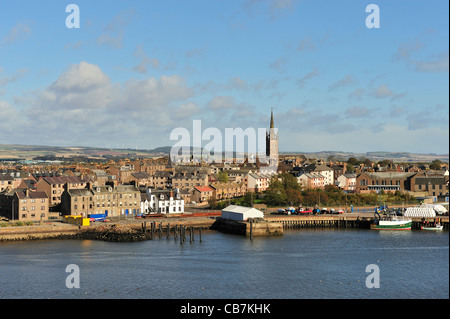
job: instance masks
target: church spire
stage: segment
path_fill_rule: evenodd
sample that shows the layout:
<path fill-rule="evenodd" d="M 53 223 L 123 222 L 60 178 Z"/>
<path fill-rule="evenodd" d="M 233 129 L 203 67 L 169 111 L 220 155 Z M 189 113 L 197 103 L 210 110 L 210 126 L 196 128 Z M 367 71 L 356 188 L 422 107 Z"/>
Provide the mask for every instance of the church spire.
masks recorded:
<path fill-rule="evenodd" d="M 273 106 L 271 109 L 271 117 L 270 124 L 270 128 L 274 128 L 273 113 Z"/>

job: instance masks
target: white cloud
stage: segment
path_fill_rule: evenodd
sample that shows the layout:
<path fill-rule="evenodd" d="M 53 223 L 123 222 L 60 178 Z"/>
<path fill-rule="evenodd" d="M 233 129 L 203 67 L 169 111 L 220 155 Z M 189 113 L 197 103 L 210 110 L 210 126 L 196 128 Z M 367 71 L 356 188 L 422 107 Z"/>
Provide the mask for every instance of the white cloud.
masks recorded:
<path fill-rule="evenodd" d="M 370 115 L 370 112 L 368 108 L 359 106 L 353 106 L 355 107 L 350 107 L 345 110 L 345 113 L 347 117 L 354 118 L 361 118 L 366 117 Z"/>
<path fill-rule="evenodd" d="M 1 41 L 0 46 L 6 45 L 19 41 L 25 40 L 29 36 L 31 32 L 31 28 L 26 24 L 22 23 L 18 23 L 12 27 L 8 34 L 4 37 L 2 43 Z"/>
<path fill-rule="evenodd" d="M 229 96 L 217 96 L 212 99 L 212 100 L 208 102 L 208 108 L 212 110 L 225 109 L 232 109 L 236 107 L 236 102 L 234 98 Z"/>
<path fill-rule="evenodd" d="M 103 32 L 97 39 L 97 44 L 101 45 L 110 46 L 108 47 L 119 49 L 123 47 L 124 30 L 129 23 L 133 20 L 135 14 L 133 9 L 126 9 L 128 10 L 123 10 L 118 14 L 103 28 Z"/>
<path fill-rule="evenodd" d="M 300 42 L 297 49 L 299 51 L 307 51 L 316 49 L 316 48 L 313 42 L 310 37 L 304 37 Z"/>
<path fill-rule="evenodd" d="M 403 61 L 411 68 L 416 71 L 421 72 L 449 72 L 449 54 L 448 50 L 440 53 L 429 55 L 427 59 L 419 59 L 415 56 L 417 52 L 423 51 L 426 47 L 424 43 L 416 38 L 414 41 L 409 42 L 400 44 L 397 50 L 393 56 L 393 61 Z"/>
<path fill-rule="evenodd" d="M 329 90 L 330 91 L 344 87 L 348 85 L 354 84 L 357 82 L 356 78 L 352 75 L 351 74 L 347 74 L 341 79 L 331 84 L 330 83 Z"/>
<path fill-rule="evenodd" d="M 300 88 L 304 87 L 306 84 L 306 82 L 313 78 L 318 76 L 319 74 L 319 73 L 316 67 L 312 71 L 306 74 L 301 78 L 297 80 L 297 83 Z"/>

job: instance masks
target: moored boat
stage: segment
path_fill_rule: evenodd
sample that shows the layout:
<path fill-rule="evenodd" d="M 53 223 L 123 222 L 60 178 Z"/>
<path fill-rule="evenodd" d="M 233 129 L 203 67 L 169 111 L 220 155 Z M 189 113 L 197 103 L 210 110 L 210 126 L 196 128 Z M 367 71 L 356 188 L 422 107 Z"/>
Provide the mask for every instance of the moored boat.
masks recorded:
<path fill-rule="evenodd" d="M 389 215 L 385 217 L 381 218 L 377 211 L 375 213 L 376 216 L 370 226 L 370 229 L 381 230 L 411 230 L 412 222 L 412 220 L 410 219 L 399 217 L 395 215 Z"/>
<path fill-rule="evenodd" d="M 421 229 L 422 230 L 428 230 L 435 231 L 439 231 L 443 230 L 443 225 L 441 225 L 438 223 L 433 226 L 423 226 L 422 224 Z"/>

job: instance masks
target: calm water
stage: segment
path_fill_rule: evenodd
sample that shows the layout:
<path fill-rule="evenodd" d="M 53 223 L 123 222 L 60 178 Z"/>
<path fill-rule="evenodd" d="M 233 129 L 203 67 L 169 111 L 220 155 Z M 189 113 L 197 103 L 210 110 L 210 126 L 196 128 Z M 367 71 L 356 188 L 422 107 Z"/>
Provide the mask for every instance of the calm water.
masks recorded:
<path fill-rule="evenodd" d="M 212 232 L 203 235 L 203 242 L 186 242 L 182 245 L 173 239 L 164 238 L 136 243 L 111 243 L 96 241 L 44 241 L 0 243 L 0 298 L 217 298 L 272 298 L 276 299 L 331 298 L 401 298 L 449 298 L 449 232 L 394 231 L 346 230 L 301 230 L 287 232 L 284 236 L 276 238 L 259 238 L 252 240 L 243 237 Z M 66 288 L 66 267 L 70 264 L 77 264 L 80 270 L 80 289 L 70 289 Z M 365 282 L 368 275 L 365 271 L 368 264 L 377 264 L 380 271 L 380 288 L 367 288 Z"/>

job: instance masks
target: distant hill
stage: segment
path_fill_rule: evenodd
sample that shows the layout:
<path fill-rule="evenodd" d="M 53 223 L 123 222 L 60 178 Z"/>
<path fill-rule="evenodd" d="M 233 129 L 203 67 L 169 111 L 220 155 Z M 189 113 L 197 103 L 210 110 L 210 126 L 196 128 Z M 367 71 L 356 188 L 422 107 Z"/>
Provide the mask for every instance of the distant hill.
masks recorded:
<path fill-rule="evenodd" d="M 373 152 L 359 153 L 336 151 L 324 151 L 320 152 L 312 152 L 296 153 L 292 152 L 280 153 L 283 154 L 304 154 L 308 158 L 321 158 L 325 160 L 331 157 L 340 160 L 346 160 L 351 157 L 354 157 L 358 159 L 363 158 L 367 158 L 375 162 L 387 159 L 396 162 L 430 162 L 434 160 L 438 159 L 444 162 L 449 162 L 449 154 L 436 154 L 432 153 L 426 154 L 403 152 L 391 152 L 379 151 Z"/>
<path fill-rule="evenodd" d="M 172 147 L 168 146 L 159 147 L 149 150 L 127 148 L 129 149 L 118 149 L 76 146 L 70 147 L 65 147 L 34 145 L 6 144 L 0 144 L 0 161 L 11 160 L 53 159 L 57 160 L 76 159 L 107 160 L 118 158 L 138 158 L 168 156 Z M 363 153 L 358 153 L 338 151 L 323 151 L 319 152 L 280 152 L 281 155 L 298 154 L 303 154 L 308 158 L 321 158 L 325 160 L 332 158 L 339 160 L 347 160 L 351 157 L 359 158 L 367 158 L 373 161 L 379 161 L 387 159 L 397 162 L 429 162 L 438 159 L 444 162 L 449 162 L 449 154 L 420 154 L 404 152 L 390 152 L 378 151 Z"/>

